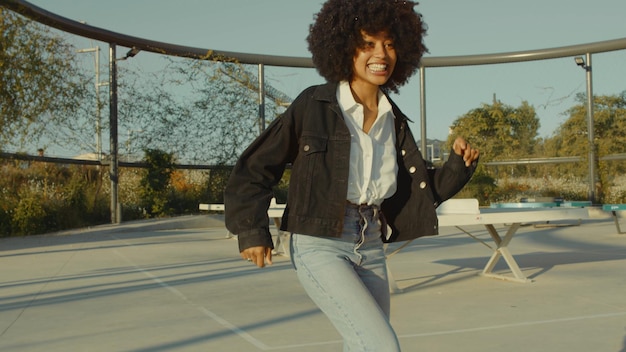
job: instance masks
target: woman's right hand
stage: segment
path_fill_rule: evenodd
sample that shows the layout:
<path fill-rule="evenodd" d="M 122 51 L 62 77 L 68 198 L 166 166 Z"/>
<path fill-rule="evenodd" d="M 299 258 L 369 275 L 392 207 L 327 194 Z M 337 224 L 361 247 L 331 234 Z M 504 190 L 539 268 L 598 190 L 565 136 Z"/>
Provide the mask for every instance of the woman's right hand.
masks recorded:
<path fill-rule="evenodd" d="M 259 267 L 264 267 L 266 263 L 271 266 L 272 262 L 272 249 L 268 247 L 260 246 L 255 247 L 251 247 L 244 250 L 240 253 L 242 258 L 245 260 L 250 261 L 257 265 Z"/>

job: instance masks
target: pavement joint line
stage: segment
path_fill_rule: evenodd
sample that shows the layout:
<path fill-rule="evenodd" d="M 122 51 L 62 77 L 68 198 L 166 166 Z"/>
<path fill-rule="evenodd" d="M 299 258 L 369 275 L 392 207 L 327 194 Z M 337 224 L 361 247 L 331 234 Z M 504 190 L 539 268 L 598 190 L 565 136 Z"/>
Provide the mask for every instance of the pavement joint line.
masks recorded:
<path fill-rule="evenodd" d="M 41 287 L 28 303 L 28 304 L 23 307 L 13 321 L 0 333 L 0 337 L 2 337 L 21 317 L 26 310 L 30 308 L 34 301 L 35 302 L 51 281 L 58 276 L 72 259 L 77 251 L 74 251 L 70 256 L 56 272 L 55 274 L 44 281 Z"/>
<path fill-rule="evenodd" d="M 113 252 L 133 266 L 136 270 L 149 278 L 160 286 L 168 290 L 187 304 L 196 308 L 206 316 L 215 321 L 219 324 L 242 338 L 258 348 L 262 350 L 270 350 L 270 348 L 266 345 L 243 330 L 239 328 L 205 307 L 197 304 L 192 301 L 181 292 L 175 288 L 169 285 L 158 277 L 148 271 L 141 268 L 133 261 L 118 251 L 114 249 Z M 114 237 L 120 240 L 128 246 L 135 246 L 127 241 Z"/>
<path fill-rule="evenodd" d="M 331 341 L 326 341 L 313 343 L 301 344 L 297 344 L 278 346 L 272 347 L 271 350 L 283 350 L 287 349 L 291 350 L 295 348 L 295 349 L 306 348 L 310 347 L 319 346 L 338 345 L 343 346 L 343 341 L 341 340 L 329 340 Z"/>
<path fill-rule="evenodd" d="M 449 330 L 415 334 L 405 334 L 398 337 L 402 338 L 423 337 L 463 333 L 483 331 L 528 326 L 559 323 L 592 319 L 611 318 L 613 317 L 626 316 L 626 311 L 621 312 L 581 316 L 555 319 L 531 321 L 522 322 L 516 323 L 504 324 L 488 326 L 464 329 Z"/>

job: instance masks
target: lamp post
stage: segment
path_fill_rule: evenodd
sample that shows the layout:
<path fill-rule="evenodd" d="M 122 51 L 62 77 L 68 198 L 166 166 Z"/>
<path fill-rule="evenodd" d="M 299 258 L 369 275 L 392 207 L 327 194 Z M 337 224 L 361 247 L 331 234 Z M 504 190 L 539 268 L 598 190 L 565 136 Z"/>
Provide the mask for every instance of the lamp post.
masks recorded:
<path fill-rule="evenodd" d="M 421 136 L 420 151 L 426 153 L 427 143 L 427 135 L 426 112 L 426 99 L 425 84 L 426 74 L 424 65 L 419 67 L 420 85 L 420 132 Z"/>
<path fill-rule="evenodd" d="M 111 224 L 119 224 L 121 221 L 121 210 L 118 201 L 118 179 L 119 175 L 118 170 L 118 135 L 117 114 L 118 110 L 117 99 L 117 73 L 116 44 L 110 42 L 109 47 L 109 105 L 110 141 L 110 179 L 111 183 L 110 204 L 110 208 Z"/>
<path fill-rule="evenodd" d="M 100 82 L 100 46 L 95 46 L 97 47 L 81 49 L 77 50 L 77 53 L 86 53 L 93 52 L 95 59 L 95 81 L 96 109 L 96 148 L 97 160 L 101 162 L 102 156 L 102 139 L 101 116 L 101 112 L 102 104 L 100 98 L 100 86 L 108 84 L 105 82 Z"/>
<path fill-rule="evenodd" d="M 118 107 L 117 74 L 117 61 L 124 60 L 135 56 L 140 50 L 134 47 L 122 58 L 116 58 L 116 43 L 109 43 L 109 103 L 110 107 L 109 111 L 110 133 L 110 166 L 111 196 L 110 211 L 112 224 L 117 224 L 121 223 L 121 208 L 118 199 L 118 192 L 119 180 L 118 163 L 119 159 L 118 150 Z"/>
<path fill-rule="evenodd" d="M 596 155 L 595 151 L 594 130 L 593 96 L 592 85 L 592 68 L 591 53 L 586 53 L 586 60 L 582 57 L 575 57 L 575 63 L 586 71 L 586 83 L 587 105 L 587 119 L 588 153 L 588 166 L 589 180 L 588 199 L 593 204 L 595 203 L 596 171 L 595 163 Z"/>
<path fill-rule="evenodd" d="M 264 73 L 264 65 L 259 63 L 258 68 L 258 72 L 259 88 L 258 86 L 259 94 L 259 123 L 260 135 L 264 131 L 266 127 L 265 106 L 265 89 L 264 80 L 265 82 Z"/>

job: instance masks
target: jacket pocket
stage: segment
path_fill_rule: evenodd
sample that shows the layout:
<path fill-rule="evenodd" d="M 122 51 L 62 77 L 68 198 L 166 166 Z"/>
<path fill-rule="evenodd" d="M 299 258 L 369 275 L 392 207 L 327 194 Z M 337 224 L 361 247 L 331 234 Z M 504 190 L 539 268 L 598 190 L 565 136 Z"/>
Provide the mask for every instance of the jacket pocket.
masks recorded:
<path fill-rule="evenodd" d="M 303 135 L 300 140 L 300 151 L 304 156 L 308 156 L 317 153 L 323 153 L 327 151 L 328 143 L 328 138 L 324 137 L 309 135 Z"/>
<path fill-rule="evenodd" d="M 295 207 L 298 213 L 303 214 L 308 213 L 310 206 L 314 206 L 312 197 L 315 197 L 314 192 L 315 185 L 321 183 L 320 175 L 328 174 L 328 165 L 325 164 L 326 156 L 328 149 L 328 138 L 322 136 L 302 134 L 299 143 L 299 153 L 294 168 L 295 175 L 292 175 L 292 182 L 296 182 L 296 195 L 297 202 L 302 202 Z"/>

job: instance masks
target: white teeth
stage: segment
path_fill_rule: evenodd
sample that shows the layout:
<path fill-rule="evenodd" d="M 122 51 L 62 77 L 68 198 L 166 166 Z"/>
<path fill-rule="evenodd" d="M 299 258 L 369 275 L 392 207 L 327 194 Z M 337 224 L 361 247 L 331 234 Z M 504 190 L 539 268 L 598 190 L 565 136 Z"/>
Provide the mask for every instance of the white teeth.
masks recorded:
<path fill-rule="evenodd" d="M 387 65 L 383 64 L 370 64 L 369 66 L 370 70 L 377 72 L 380 71 L 385 71 L 387 67 Z"/>

